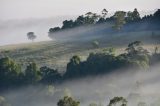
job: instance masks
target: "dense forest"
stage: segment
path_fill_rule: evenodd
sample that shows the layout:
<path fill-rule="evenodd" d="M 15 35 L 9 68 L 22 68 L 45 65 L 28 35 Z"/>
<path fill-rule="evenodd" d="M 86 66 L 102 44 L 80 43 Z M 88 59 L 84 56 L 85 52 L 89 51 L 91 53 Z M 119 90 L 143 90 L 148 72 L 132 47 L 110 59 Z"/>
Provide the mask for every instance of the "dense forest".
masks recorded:
<path fill-rule="evenodd" d="M 63 21 L 63 23 L 62 27 L 58 27 L 50 28 L 48 33 L 49 37 L 53 38 L 56 33 L 60 32 L 74 28 L 76 28 L 82 26 L 95 25 L 108 23 L 112 23 L 112 29 L 108 29 L 111 31 L 105 31 L 104 30 L 105 34 L 111 32 L 115 32 L 115 30 L 118 30 L 118 32 L 138 31 L 147 30 L 153 31 L 155 30 L 159 30 L 160 28 L 159 26 L 160 22 L 160 9 L 159 9 L 153 14 L 143 16 L 145 17 L 140 17 L 140 15 L 137 9 L 136 8 L 132 11 L 127 12 L 123 11 L 116 11 L 113 16 L 107 17 L 108 13 L 109 12 L 105 9 L 103 9 L 100 15 L 99 15 L 95 13 L 89 12 L 84 15 L 77 17 L 77 19 L 73 20 L 67 20 Z M 100 31 L 101 33 L 104 31 Z M 97 32 L 99 32 L 98 30 Z"/>
<path fill-rule="evenodd" d="M 47 84 L 52 84 L 61 83 L 66 80 L 75 78 L 86 77 L 86 76 L 102 74 L 111 72 L 115 70 L 126 68 L 133 68 L 142 69 L 140 68 L 147 70 L 150 66 L 155 64 L 159 62 L 160 58 L 160 54 L 158 53 L 158 49 L 159 48 L 155 47 L 155 51 L 154 53 L 150 53 L 145 49 L 142 47 L 142 43 L 140 41 L 137 41 L 130 43 L 126 49 L 126 53 L 121 54 L 117 56 L 115 54 L 115 49 L 111 47 L 112 48 L 107 48 L 100 53 L 90 53 L 90 54 L 86 60 L 87 61 L 81 61 L 80 57 L 76 55 L 71 58 L 69 63 L 67 65 L 66 72 L 64 73 L 59 73 L 58 70 L 52 69 L 48 67 L 45 66 L 40 68 L 37 66 L 35 62 L 29 62 L 25 70 L 23 71 L 20 65 L 10 58 L 9 57 L 5 57 L 0 59 L 0 89 L 3 90 L 9 89 L 9 88 L 21 86 L 29 84 L 36 84 L 40 83 Z"/>

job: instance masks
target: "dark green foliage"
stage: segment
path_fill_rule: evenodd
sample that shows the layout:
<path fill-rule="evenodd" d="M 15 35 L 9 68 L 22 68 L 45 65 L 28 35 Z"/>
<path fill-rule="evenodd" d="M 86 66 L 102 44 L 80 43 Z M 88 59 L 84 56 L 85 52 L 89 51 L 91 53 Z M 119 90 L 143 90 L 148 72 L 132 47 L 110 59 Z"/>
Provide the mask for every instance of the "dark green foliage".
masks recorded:
<path fill-rule="evenodd" d="M 56 83 L 62 80 L 62 75 L 56 70 L 49 68 L 45 66 L 43 67 L 41 67 L 40 70 L 42 77 L 41 82 L 44 83 L 53 84 L 51 83 Z"/>
<path fill-rule="evenodd" d="M 85 24 L 85 19 L 83 15 L 81 16 L 79 16 L 75 21 L 74 25 L 76 26 L 80 26 Z"/>
<path fill-rule="evenodd" d="M 153 15 L 154 19 L 160 19 L 160 9 L 158 9 Z"/>
<path fill-rule="evenodd" d="M 103 9 L 102 12 L 102 18 L 105 19 L 108 13 L 109 12 L 105 9 Z"/>
<path fill-rule="evenodd" d="M 78 56 L 74 56 L 67 65 L 67 69 L 65 75 L 64 73 L 65 78 L 73 78 L 82 77 L 90 75 L 94 75 L 106 73 L 110 72 L 114 70 L 118 70 L 122 68 L 136 68 L 140 69 L 141 68 L 145 69 L 149 68 L 149 56 L 148 51 L 141 46 L 141 42 L 137 41 L 136 41 L 129 44 L 127 49 L 128 53 L 121 54 L 117 56 L 115 56 L 115 49 L 113 48 L 107 48 L 102 52 L 104 53 L 91 53 L 88 57 L 86 61 L 81 62 Z"/>
<path fill-rule="evenodd" d="M 60 31 L 60 27 L 56 27 L 55 28 L 51 28 L 50 27 L 49 32 L 55 32 Z"/>
<path fill-rule="evenodd" d="M 81 62 L 81 60 L 79 56 L 76 55 L 74 56 L 70 59 L 70 61 L 67 65 L 67 70 L 64 76 L 65 78 L 69 78 L 67 77 L 71 78 L 77 76 L 75 75 L 79 75 L 79 65 Z"/>
<path fill-rule="evenodd" d="M 108 73 L 113 71 L 122 69 L 126 68 L 126 69 L 130 68 L 135 69 L 139 69 L 143 68 L 144 69 L 148 69 L 150 65 L 156 64 L 156 63 L 160 62 L 160 55 L 157 50 L 153 55 L 149 55 L 148 51 L 142 47 L 142 43 L 140 41 L 136 41 L 131 43 L 130 43 L 127 48 L 127 53 L 124 53 L 116 56 L 115 54 L 115 50 L 113 47 L 109 47 L 103 50 L 102 52 L 98 53 L 90 53 L 88 57 L 85 61 L 81 61 L 80 57 L 76 55 L 71 58 L 69 63 L 67 65 L 66 72 L 62 75 L 56 70 L 45 66 L 40 68 L 37 67 L 36 63 L 32 62 L 28 64 L 24 72 L 22 71 L 20 66 L 11 59 L 7 57 L 3 58 L 0 59 L 0 89 L 4 89 L 10 87 L 21 86 L 25 84 L 37 84 L 41 83 L 46 84 L 59 83 L 64 81 L 68 79 L 78 78 L 95 75 Z"/>
<path fill-rule="evenodd" d="M 6 58 L 1 58 L 0 61 L 0 86 L 8 86 L 14 84 L 12 85 L 16 85 L 18 83 L 19 79 L 20 78 L 18 78 L 21 72 L 21 68 L 20 65 L 16 64 L 13 60 L 8 57 L 4 57 Z"/>
<path fill-rule="evenodd" d="M 71 60 L 67 65 L 67 70 L 65 74 L 63 75 L 67 78 L 72 78 L 83 77 L 89 75 L 95 75 L 104 73 L 109 72 L 114 69 L 116 69 L 122 67 L 121 64 L 123 60 L 121 60 L 117 57 L 115 57 L 115 56 L 111 54 L 101 53 L 95 53 L 97 54 L 91 53 L 87 59 L 86 61 L 82 62 L 77 61 L 79 62 L 77 63 L 73 62 L 73 57 Z"/>
<path fill-rule="evenodd" d="M 84 25 L 87 25 L 96 24 L 101 17 L 101 22 L 103 17 L 103 22 L 105 20 L 104 17 L 106 17 L 107 13 L 108 13 L 106 9 L 105 8 L 102 12 L 102 16 L 95 14 L 97 13 L 88 12 L 84 15 L 78 16 L 76 20 L 75 21 L 71 20 L 67 20 L 63 21 L 63 24 L 61 28 L 58 27 L 52 28 L 49 29 L 49 36 L 56 32 L 60 31 L 61 30 L 68 29 Z"/>
<path fill-rule="evenodd" d="M 95 13 L 89 12 L 85 14 L 85 24 L 95 24 L 99 18 L 100 16 Z"/>
<path fill-rule="evenodd" d="M 64 23 L 63 24 L 62 29 L 72 28 L 74 25 L 74 24 L 73 20 L 68 20 L 70 21 L 66 20 L 62 22 Z"/>
<path fill-rule="evenodd" d="M 127 13 L 126 21 L 129 22 L 135 22 L 140 20 L 140 18 L 141 20 L 140 15 L 137 9 L 135 8 L 133 12 L 130 11 L 128 12 Z"/>
<path fill-rule="evenodd" d="M 88 69 L 89 72 L 87 74 L 89 75 L 89 73 L 95 74 L 107 72 L 111 70 L 112 68 L 113 70 L 113 65 L 116 59 L 114 55 L 107 54 L 103 53 L 97 53 L 95 54 L 91 53 L 87 59 L 86 63 L 85 61 L 86 66 L 85 64 L 86 68 L 85 71 L 87 72 Z"/>
<path fill-rule="evenodd" d="M 34 84 L 39 81 L 41 80 L 41 75 L 40 71 L 37 66 L 36 63 L 32 62 L 33 63 L 29 63 L 25 71 L 25 80 L 27 84 Z"/>
<path fill-rule="evenodd" d="M 71 97 L 65 96 L 62 100 L 61 98 L 57 104 L 57 106 L 79 106 L 80 102 L 75 100 Z"/>
<path fill-rule="evenodd" d="M 127 106 L 127 100 L 125 98 L 121 97 L 114 97 L 114 98 L 110 100 L 110 102 L 108 106 L 115 106 L 118 102 L 118 104 L 122 104 L 118 106 Z"/>
<path fill-rule="evenodd" d="M 133 12 L 132 13 L 133 21 L 138 21 L 140 19 L 140 15 L 137 9 L 135 8 Z"/>
<path fill-rule="evenodd" d="M 133 42 L 129 44 L 127 49 L 126 49 L 128 53 L 127 56 L 130 61 L 133 62 L 138 65 L 144 68 L 148 68 L 149 66 L 149 52 L 145 49 L 142 47 L 142 43 L 140 41 L 137 41 Z"/>
<path fill-rule="evenodd" d="M 132 11 L 127 12 L 123 11 L 119 11 L 115 12 L 115 14 L 114 15 L 110 17 L 106 17 L 108 13 L 109 12 L 105 9 L 102 10 L 101 15 L 97 15 L 96 13 L 88 12 L 84 15 L 78 16 L 76 20 L 67 20 L 63 21 L 63 24 L 61 28 L 59 27 L 51 28 L 49 29 L 49 33 L 48 33 L 51 38 L 52 38 L 51 34 L 52 35 L 57 32 L 62 31 L 66 29 L 69 29 L 81 26 L 88 25 L 93 25 L 103 23 L 114 23 L 113 28 L 117 30 L 123 29 L 121 28 L 125 25 L 124 24 L 136 23 L 144 21 L 150 22 L 154 22 L 158 23 L 160 22 L 159 18 L 160 20 L 160 9 L 159 9 L 152 15 L 148 15 L 141 18 L 139 13 L 137 9 L 136 8 Z"/>
<path fill-rule="evenodd" d="M 137 23 L 139 22 L 140 24 L 143 20 L 144 22 L 146 21 L 150 23 L 150 22 L 154 22 L 158 23 L 160 22 L 159 18 L 160 20 L 160 9 L 159 9 L 152 15 L 148 15 L 141 18 L 139 13 L 137 9 L 136 8 L 132 11 L 128 11 L 128 12 L 123 11 L 119 11 L 115 12 L 115 14 L 114 15 L 110 17 L 106 17 L 108 13 L 109 12 L 105 9 L 102 10 L 101 15 L 97 15 L 96 13 L 88 12 L 84 15 L 78 16 L 76 20 L 67 20 L 63 21 L 63 24 L 61 28 L 60 27 L 50 28 L 49 30 L 49 36 L 51 37 L 50 35 L 55 34 L 53 33 L 61 31 L 65 29 L 69 29 L 77 27 L 84 25 L 93 25 L 103 23 L 114 23 L 113 28 L 117 30 L 123 29 L 121 28 L 125 25 L 123 24 Z"/>
<path fill-rule="evenodd" d="M 112 27 L 115 28 L 116 30 L 120 30 L 126 22 L 125 20 L 126 12 L 122 11 L 117 11 L 114 15 L 115 21 L 115 25 Z"/>

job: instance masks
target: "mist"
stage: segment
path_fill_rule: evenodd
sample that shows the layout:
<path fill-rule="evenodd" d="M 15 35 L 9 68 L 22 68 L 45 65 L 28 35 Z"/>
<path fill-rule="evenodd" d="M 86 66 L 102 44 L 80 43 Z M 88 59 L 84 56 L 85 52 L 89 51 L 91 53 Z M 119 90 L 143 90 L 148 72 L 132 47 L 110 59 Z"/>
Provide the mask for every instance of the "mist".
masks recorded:
<path fill-rule="evenodd" d="M 153 67 L 148 70 L 131 70 L 133 69 L 127 70 L 117 70 L 111 73 L 103 75 L 97 76 L 93 76 L 80 79 L 70 80 L 65 82 L 61 84 L 55 85 L 52 93 L 47 90 L 46 87 L 48 86 L 44 85 L 30 86 L 10 91 L 4 92 L 2 94 L 8 101 L 10 103 L 14 106 L 58 106 L 56 105 L 58 101 L 58 100 L 63 98 L 65 96 L 71 96 L 75 99 L 79 101 L 80 101 L 80 106 L 87 106 L 91 103 L 95 103 L 104 105 L 105 106 L 109 103 L 109 100 L 116 96 L 122 96 L 127 99 L 128 103 L 128 106 L 136 106 L 140 102 L 144 102 L 149 106 L 154 103 L 159 101 L 160 97 L 160 93 L 158 92 L 160 87 L 160 70 L 159 72 L 160 67 L 158 65 Z M 159 105 L 154 105 L 157 106 Z"/>
<path fill-rule="evenodd" d="M 31 43 L 30 39 L 29 41 L 26 35 L 29 32 L 34 32 L 37 37 L 35 40 L 35 42 L 46 41 L 51 40 L 48 36 L 48 32 L 50 28 L 51 28 L 59 26 L 61 27 L 64 20 L 75 20 L 75 18 L 79 15 L 61 15 L 57 16 L 53 16 L 48 18 L 44 17 L 28 18 L 20 18 L 0 20 L 0 46 L 14 44 L 27 43 Z M 86 37 L 85 39 L 88 39 L 92 37 L 93 38 L 101 37 L 102 32 L 100 35 L 101 36 L 95 36 L 95 35 L 100 33 L 96 32 L 98 30 L 104 32 L 110 32 L 110 27 L 112 27 L 111 23 L 107 23 L 109 24 L 105 24 L 93 26 L 84 26 L 72 29 L 73 30 L 64 31 L 61 33 L 55 34 L 54 39 L 52 36 L 52 40 L 56 40 L 55 39 L 57 36 L 61 38 L 57 40 L 68 40 L 68 38 L 72 36 L 69 35 L 80 35 L 85 34 L 84 36 Z M 154 13 L 157 10 L 155 9 L 156 10 L 144 11 L 140 11 L 141 16 Z M 108 17 L 112 15 L 113 15 L 114 12 L 110 12 L 108 15 Z M 78 36 L 77 40 L 81 38 L 83 36 Z M 87 38 L 86 35 L 91 35 Z M 84 13 L 81 14 L 85 14 L 85 11 Z"/>
<path fill-rule="evenodd" d="M 75 17 L 76 16 L 56 16 L 58 17 L 42 18 L 34 18 L 22 19 L 8 20 L 4 21 L 0 21 L 0 46 L 5 45 L 13 44 L 26 43 L 32 43 L 30 42 L 32 41 L 28 40 L 27 35 L 28 32 L 34 32 L 37 37 L 35 40 L 35 42 L 51 40 L 48 36 L 48 34 L 49 28 L 57 26 L 61 26 L 63 20 L 67 19 L 71 19 Z"/>

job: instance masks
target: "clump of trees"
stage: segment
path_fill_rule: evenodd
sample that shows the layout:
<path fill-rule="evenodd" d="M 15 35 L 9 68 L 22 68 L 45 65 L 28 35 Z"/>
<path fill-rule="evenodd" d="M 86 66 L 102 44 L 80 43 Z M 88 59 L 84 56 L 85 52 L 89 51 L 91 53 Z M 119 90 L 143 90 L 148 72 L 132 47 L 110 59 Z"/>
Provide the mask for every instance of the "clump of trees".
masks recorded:
<path fill-rule="evenodd" d="M 1 58 L 0 61 L 0 87 L 4 87 L 5 85 L 9 85 L 14 84 L 15 87 L 19 82 L 21 80 L 19 79 L 21 76 L 20 77 L 21 69 L 20 65 L 19 65 L 13 61 L 13 60 L 8 57 L 4 58 Z"/>
<path fill-rule="evenodd" d="M 99 15 L 96 13 L 88 12 L 85 14 L 77 17 L 76 20 L 66 20 L 61 23 L 63 23 L 62 27 L 58 27 L 50 28 L 48 34 L 50 36 L 55 33 L 63 30 L 77 27 L 84 25 L 89 25 L 102 23 L 106 22 L 106 17 L 107 19 L 106 15 L 107 17 L 108 11 L 105 9 L 104 8 L 101 12 L 101 14 Z M 109 17 L 108 19 L 110 19 Z"/>
<path fill-rule="evenodd" d="M 132 11 L 127 11 L 129 12 L 123 11 L 116 11 L 113 16 L 107 17 L 108 13 L 109 12 L 105 9 L 102 10 L 100 14 L 89 12 L 86 13 L 86 14 L 79 16 L 74 20 L 66 20 L 62 22 L 62 27 L 58 27 L 50 28 L 48 33 L 49 37 L 52 37 L 54 33 L 59 32 L 64 30 L 73 28 L 81 26 L 92 25 L 94 25 L 102 23 L 109 23 L 113 24 L 113 28 L 117 30 L 121 30 L 125 24 L 125 26 L 132 24 L 137 24 L 137 25 L 137 28 L 139 24 L 140 24 L 144 22 L 152 23 L 156 23 L 156 25 L 152 26 L 150 26 L 150 28 L 151 30 L 156 28 L 158 27 L 153 28 L 155 27 L 153 26 L 157 26 L 159 25 L 160 20 L 160 9 L 159 9 L 152 15 L 148 15 L 141 18 L 137 8 L 136 8 Z M 140 23 L 138 24 L 136 23 Z M 134 30 L 136 30 L 135 28 Z"/>
<path fill-rule="evenodd" d="M 28 85 L 32 84 L 32 85 L 36 84 L 41 83 L 47 84 L 56 83 L 56 81 L 60 81 L 61 75 L 61 74 L 56 71 L 58 70 L 51 69 L 47 67 L 43 67 L 39 68 L 35 62 L 29 62 L 25 70 L 22 70 L 21 66 L 15 62 L 15 61 L 8 57 L 5 57 L 0 59 L 0 89 L 4 90 L 10 88 L 19 86 Z"/>
<path fill-rule="evenodd" d="M 50 67 L 43 66 L 45 67 L 41 67 L 40 70 L 41 75 L 42 79 L 41 77 L 41 82 L 44 83 L 48 84 L 57 83 L 61 82 L 62 78 L 62 75 L 57 71 L 59 70 L 48 68 Z"/>
<path fill-rule="evenodd" d="M 57 106 L 79 106 L 80 104 L 80 102 L 75 100 L 71 97 L 65 96 L 62 100 L 61 98 L 57 104 Z M 114 105 L 118 104 L 118 106 L 127 106 L 127 100 L 123 97 L 114 97 L 114 98 L 110 100 L 109 104 L 106 106 L 116 106 Z M 95 103 L 92 103 L 88 106 L 99 106 Z"/>
<path fill-rule="evenodd" d="M 30 62 L 26 68 L 24 75 L 25 75 L 25 79 L 26 83 L 30 84 L 34 84 L 39 81 L 41 80 L 41 73 L 35 62 L 31 62 L 31 64 Z"/>
<path fill-rule="evenodd" d="M 65 96 L 62 100 L 61 98 L 57 104 L 57 106 L 79 106 L 80 102 L 75 100 L 71 97 Z"/>
<path fill-rule="evenodd" d="M 32 84 L 32 85 L 41 83 L 46 84 L 55 84 L 60 83 L 68 79 L 80 78 L 83 77 L 92 75 L 103 74 L 107 73 L 124 68 L 140 69 L 140 68 L 144 69 L 148 69 L 150 65 L 152 65 L 158 63 L 160 59 L 160 53 L 156 52 L 151 55 L 149 53 L 146 49 L 144 49 L 141 42 L 139 41 L 134 41 L 136 42 L 131 42 L 126 49 L 126 52 L 118 55 L 115 55 L 115 49 L 112 47 L 104 49 L 102 52 L 98 53 L 90 53 L 90 54 L 85 61 L 82 61 L 80 57 L 76 55 L 71 58 L 67 65 L 66 71 L 62 76 L 62 73 L 59 73 L 58 70 L 49 68 L 49 67 L 44 66 L 39 68 L 35 62 L 29 62 L 26 68 L 27 69 L 22 70 L 21 65 L 17 64 L 14 60 L 8 57 L 1 58 L 0 61 L 0 89 L 5 89 L 20 86 Z"/>
<path fill-rule="evenodd" d="M 124 53 L 117 56 L 115 56 L 115 50 L 112 48 L 107 48 L 101 53 L 90 53 L 90 54 L 86 60 L 87 61 L 81 61 L 80 57 L 78 56 L 73 56 L 70 61 L 67 65 L 67 69 L 65 74 L 64 75 L 65 78 L 72 78 L 83 77 L 89 75 L 94 75 L 106 73 L 110 72 L 114 70 L 120 69 L 125 67 L 126 68 L 139 68 L 148 69 L 149 67 L 149 61 L 150 55 L 149 57 L 149 52 L 140 45 L 142 45 L 140 41 L 136 41 L 131 43 L 130 43 L 127 48 L 127 53 Z"/>
<path fill-rule="evenodd" d="M 139 21 L 141 18 L 139 13 L 136 7 L 133 12 L 130 11 L 125 14 L 127 14 L 126 21 L 128 22 L 132 22 Z"/>
<path fill-rule="evenodd" d="M 114 105 L 119 104 L 119 106 L 127 106 L 127 100 L 125 98 L 121 97 L 113 97 L 115 98 L 111 99 L 108 106 L 116 106 Z"/>
<path fill-rule="evenodd" d="M 116 19 L 115 23 L 116 24 L 112 27 L 118 30 L 120 30 L 122 27 L 126 22 L 125 20 L 126 12 L 122 11 L 117 11 L 114 15 L 113 17 Z"/>
<path fill-rule="evenodd" d="M 114 29 L 119 30 L 123 27 L 123 25 L 127 23 L 131 23 L 141 21 L 141 18 L 139 13 L 137 9 L 135 8 L 133 12 L 129 11 L 130 12 L 120 11 L 115 12 L 115 14 L 113 16 L 115 20 L 115 23 L 113 27 Z"/>

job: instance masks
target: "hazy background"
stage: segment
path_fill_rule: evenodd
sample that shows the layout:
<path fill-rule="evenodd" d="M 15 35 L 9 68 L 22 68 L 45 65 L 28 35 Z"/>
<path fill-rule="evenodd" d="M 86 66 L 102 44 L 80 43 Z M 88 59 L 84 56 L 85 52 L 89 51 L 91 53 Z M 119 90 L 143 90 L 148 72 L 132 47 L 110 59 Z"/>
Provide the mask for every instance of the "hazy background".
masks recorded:
<path fill-rule="evenodd" d="M 49 27 L 54 27 L 61 24 L 64 19 L 73 19 L 78 15 L 84 14 L 85 13 L 89 11 L 100 13 L 103 8 L 105 8 L 111 13 L 112 13 L 117 10 L 124 10 L 128 11 L 133 9 L 137 7 L 141 14 L 142 15 L 152 13 L 159 7 L 160 1 L 158 0 L 152 0 L 148 1 L 144 0 L 93 0 L 0 0 L 0 45 L 13 44 L 18 43 L 29 42 L 31 42 L 27 40 L 26 33 L 29 31 L 34 31 L 38 38 L 37 37 L 36 41 L 50 40 L 49 39 L 47 35 Z"/>

